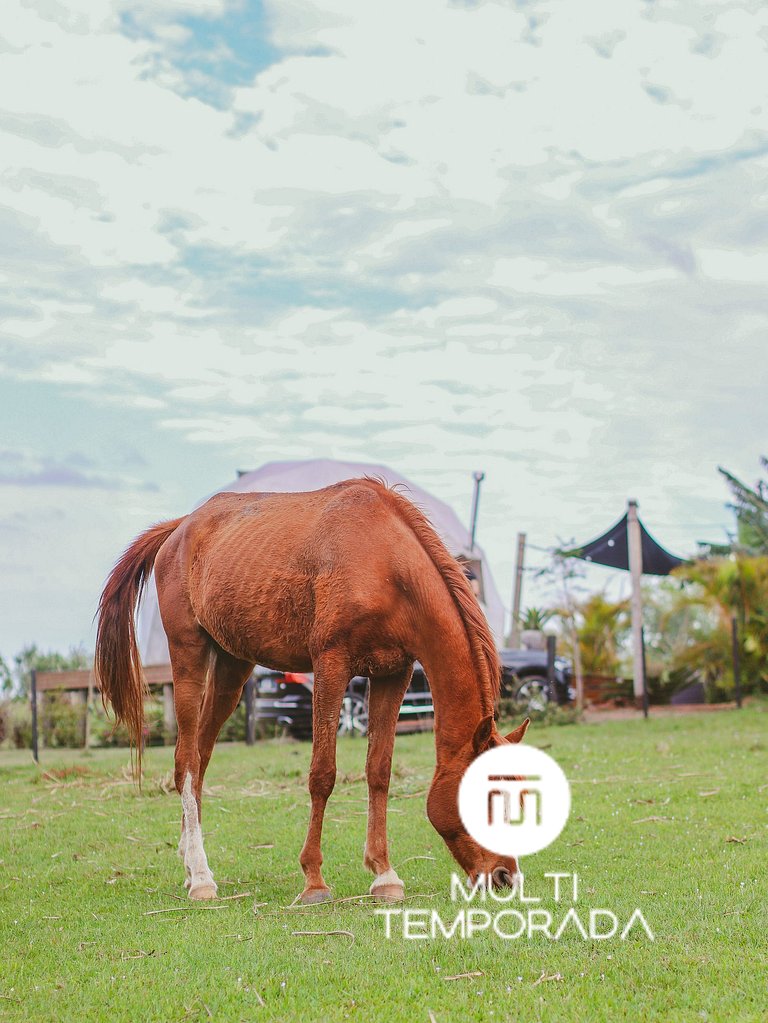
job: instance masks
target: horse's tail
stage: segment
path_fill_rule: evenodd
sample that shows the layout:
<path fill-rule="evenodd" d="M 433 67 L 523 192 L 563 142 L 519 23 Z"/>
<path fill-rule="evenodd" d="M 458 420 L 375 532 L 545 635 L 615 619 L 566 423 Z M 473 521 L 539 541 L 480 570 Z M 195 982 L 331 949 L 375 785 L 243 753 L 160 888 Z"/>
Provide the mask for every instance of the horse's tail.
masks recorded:
<path fill-rule="evenodd" d="M 449 552 L 426 515 L 406 497 L 394 490 L 384 487 L 385 491 L 401 517 L 410 528 L 441 576 L 463 622 L 474 662 L 486 676 L 492 701 L 498 700 L 501 678 L 501 667 L 493 635 L 484 613 L 459 563 Z M 381 485 L 380 480 L 370 480 Z"/>
<path fill-rule="evenodd" d="M 94 671 L 105 708 L 109 702 L 114 710 L 117 723 L 126 723 L 132 744 L 137 748 L 137 773 L 141 778 L 141 756 L 146 688 L 135 633 L 135 612 L 143 590 L 160 548 L 184 519 L 180 518 L 155 525 L 143 533 L 129 546 L 113 569 L 102 592 L 98 607 L 98 622 L 94 664 Z"/>

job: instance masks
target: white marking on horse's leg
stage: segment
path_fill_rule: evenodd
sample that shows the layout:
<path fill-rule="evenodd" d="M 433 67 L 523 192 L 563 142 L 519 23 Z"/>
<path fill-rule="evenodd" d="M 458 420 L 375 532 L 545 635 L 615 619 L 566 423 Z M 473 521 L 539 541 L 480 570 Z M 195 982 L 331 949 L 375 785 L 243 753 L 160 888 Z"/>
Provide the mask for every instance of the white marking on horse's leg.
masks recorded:
<path fill-rule="evenodd" d="M 393 868 L 389 869 L 376 877 L 371 885 L 369 890 L 371 895 L 380 895 L 386 898 L 395 899 L 404 897 L 404 884 Z"/>
<path fill-rule="evenodd" d="M 207 899 L 216 897 L 217 887 L 209 868 L 204 848 L 197 804 L 192 788 L 192 773 L 187 772 L 181 796 L 184 819 L 184 829 L 182 840 L 186 837 L 184 852 L 184 861 L 189 883 L 189 897 L 195 899 Z"/>
<path fill-rule="evenodd" d="M 186 830 L 182 821 L 181 833 L 177 849 L 177 853 L 184 863 L 185 869 L 185 875 L 184 888 L 189 889 L 191 882 L 191 877 L 189 868 L 186 862 L 186 851 L 187 847 L 186 834 Z"/>

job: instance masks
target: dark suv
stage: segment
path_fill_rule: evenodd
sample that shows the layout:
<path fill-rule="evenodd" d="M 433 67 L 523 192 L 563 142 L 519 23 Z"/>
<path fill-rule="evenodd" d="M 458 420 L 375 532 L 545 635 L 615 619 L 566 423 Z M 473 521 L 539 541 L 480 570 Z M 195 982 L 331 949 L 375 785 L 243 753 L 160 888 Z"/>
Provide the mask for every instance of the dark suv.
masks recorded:
<path fill-rule="evenodd" d="M 501 698 L 514 701 L 517 711 L 521 713 L 541 713 L 550 702 L 561 706 L 574 700 L 571 667 L 568 661 L 559 657 L 555 658 L 553 684 L 549 683 L 547 677 L 547 651 L 507 648 L 499 651 L 502 669 Z"/>

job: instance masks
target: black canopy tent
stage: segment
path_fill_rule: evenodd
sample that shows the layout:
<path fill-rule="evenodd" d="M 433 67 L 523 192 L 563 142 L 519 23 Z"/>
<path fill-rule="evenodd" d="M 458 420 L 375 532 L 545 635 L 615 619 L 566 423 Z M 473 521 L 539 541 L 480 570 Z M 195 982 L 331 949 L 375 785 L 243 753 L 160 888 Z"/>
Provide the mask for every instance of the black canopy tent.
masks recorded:
<path fill-rule="evenodd" d="M 642 601 L 640 583 L 642 574 L 661 576 L 669 575 L 673 569 L 685 563 L 685 559 L 674 556 L 658 543 L 639 520 L 636 501 L 630 499 L 626 514 L 602 535 L 582 546 L 563 552 L 564 556 L 575 557 L 594 563 L 630 572 L 632 580 L 632 623 L 635 697 L 642 699 L 646 717 L 648 704 L 645 672 L 645 661 L 642 622 Z"/>
<path fill-rule="evenodd" d="M 629 556 L 628 529 L 629 516 L 626 512 L 623 517 L 601 536 L 579 548 L 564 552 L 568 556 L 572 556 L 609 567 L 630 571 Z M 651 535 L 638 519 L 641 537 L 642 571 L 645 575 L 666 576 L 675 568 L 685 563 L 684 559 L 679 558 L 666 551 Z"/>

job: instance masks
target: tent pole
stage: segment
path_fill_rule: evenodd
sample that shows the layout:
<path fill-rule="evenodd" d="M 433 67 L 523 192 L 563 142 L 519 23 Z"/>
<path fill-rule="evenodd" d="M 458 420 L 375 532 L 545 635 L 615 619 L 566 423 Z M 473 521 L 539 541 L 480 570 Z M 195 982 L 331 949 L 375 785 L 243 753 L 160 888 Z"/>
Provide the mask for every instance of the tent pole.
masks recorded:
<path fill-rule="evenodd" d="M 633 646 L 633 686 L 636 703 L 643 701 L 645 689 L 645 679 L 643 645 L 641 580 L 643 568 L 642 557 L 642 540 L 638 515 L 638 504 L 636 500 L 629 500 L 627 529 L 628 539 L 628 555 L 632 586 L 631 611 Z"/>

